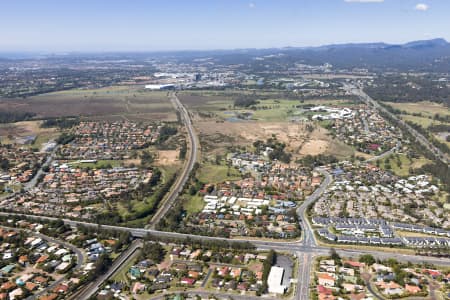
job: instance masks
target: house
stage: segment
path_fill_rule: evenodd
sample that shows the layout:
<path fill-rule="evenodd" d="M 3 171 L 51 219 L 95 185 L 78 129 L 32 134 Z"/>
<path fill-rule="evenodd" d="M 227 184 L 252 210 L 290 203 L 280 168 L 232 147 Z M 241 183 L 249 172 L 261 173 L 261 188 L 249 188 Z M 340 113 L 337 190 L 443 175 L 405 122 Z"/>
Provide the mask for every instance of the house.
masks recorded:
<path fill-rule="evenodd" d="M 241 284 L 240 282 L 237 286 L 237 289 L 241 291 L 246 291 L 248 289 L 249 285 L 247 282 L 243 282 Z"/>
<path fill-rule="evenodd" d="M 192 278 L 196 280 L 198 279 L 200 274 L 199 273 L 199 272 L 191 270 L 191 271 L 188 272 L 188 277 Z"/>
<path fill-rule="evenodd" d="M 399 295 L 403 294 L 404 291 L 402 287 L 398 284 L 393 281 L 391 281 L 388 283 L 387 283 L 383 281 L 377 281 L 375 284 L 381 289 L 382 289 L 384 294 L 389 295 Z"/>
<path fill-rule="evenodd" d="M 223 277 L 229 274 L 230 270 L 228 267 L 224 266 L 225 267 L 219 268 L 217 269 L 218 273 L 217 273 L 218 275 Z"/>
<path fill-rule="evenodd" d="M 0 269 L 1 273 L 6 274 L 7 274 L 11 273 L 14 268 L 15 268 L 15 265 L 14 264 L 10 264 L 8 265 L 7 265 Z"/>
<path fill-rule="evenodd" d="M 191 286 L 195 284 L 196 280 L 193 278 L 192 278 L 185 277 L 181 279 L 180 282 L 182 284 L 188 285 Z"/>
<path fill-rule="evenodd" d="M 439 270 L 428 269 L 424 269 L 423 271 L 422 269 L 422 273 L 427 274 L 434 278 L 434 279 L 442 274 Z"/>
<path fill-rule="evenodd" d="M 239 278 L 241 276 L 242 270 L 241 268 L 232 268 L 230 272 L 230 276 L 232 276 L 234 278 Z"/>
<path fill-rule="evenodd" d="M 342 267 L 340 269 L 339 267 L 339 271 L 342 275 L 343 274 L 351 276 L 354 276 L 355 274 L 355 273 L 354 269 Z"/>
<path fill-rule="evenodd" d="M 135 294 L 137 294 L 145 291 L 145 286 L 146 288 L 145 284 L 138 282 L 137 282 L 133 285 L 132 289 L 132 293 Z"/>
<path fill-rule="evenodd" d="M 347 292 L 355 292 L 357 290 L 357 286 L 354 284 L 347 283 L 343 283 L 342 285 L 343 289 Z"/>
<path fill-rule="evenodd" d="M 109 300 L 113 299 L 114 293 L 110 290 L 102 290 L 98 293 L 97 298 L 97 300 Z"/>
<path fill-rule="evenodd" d="M 190 260 L 195 260 L 200 256 L 202 252 L 201 249 L 197 249 L 197 250 L 191 253 L 189 257 Z"/>
<path fill-rule="evenodd" d="M 335 300 L 336 298 L 336 297 L 332 295 L 322 294 L 320 292 L 318 296 L 319 300 Z"/>
<path fill-rule="evenodd" d="M 360 269 L 365 267 L 365 263 L 358 262 L 354 261 L 344 261 L 344 265 L 349 265 L 351 267 L 356 268 L 360 268 Z"/>
<path fill-rule="evenodd" d="M 332 295 L 333 290 L 330 288 L 325 287 L 322 285 L 318 285 L 317 288 L 318 295 L 319 294 Z"/>
<path fill-rule="evenodd" d="M 421 288 L 419 286 L 411 285 L 406 284 L 405 287 L 405 292 L 409 293 L 410 294 L 416 294 L 420 292 L 421 292 Z"/>
<path fill-rule="evenodd" d="M 38 276 L 34 278 L 33 282 L 41 286 L 45 286 L 47 284 L 48 280 L 48 279 L 42 276 Z"/>
<path fill-rule="evenodd" d="M 332 287 L 335 286 L 335 278 L 329 274 L 327 273 L 320 273 L 317 275 L 318 279 L 318 284 L 320 285 Z"/>
<path fill-rule="evenodd" d="M 32 282 L 27 282 L 25 283 L 25 287 L 29 292 L 30 290 L 30 292 L 34 290 L 38 287 L 37 284 L 36 284 Z"/>
<path fill-rule="evenodd" d="M 372 267 L 376 273 L 383 272 L 392 272 L 392 268 L 385 266 L 384 265 L 375 263 L 375 264 L 372 265 Z"/>
<path fill-rule="evenodd" d="M 227 290 L 235 290 L 237 287 L 237 282 L 235 280 L 231 280 L 227 282 L 225 282 L 224 287 Z"/>
<path fill-rule="evenodd" d="M 17 288 L 15 289 L 9 293 L 9 298 L 12 300 L 17 299 L 21 299 L 23 295 L 24 291 L 20 288 Z"/>
<path fill-rule="evenodd" d="M 28 257 L 27 255 L 23 255 L 18 258 L 18 263 L 22 265 L 23 267 L 28 261 Z"/>
<path fill-rule="evenodd" d="M 58 285 L 53 289 L 54 294 L 55 293 L 64 294 L 68 292 L 69 286 L 66 284 L 63 283 Z"/>
<path fill-rule="evenodd" d="M 9 281 L 4 283 L 0 286 L 0 290 L 8 292 L 8 291 L 12 290 L 18 286 L 13 282 Z"/>
<path fill-rule="evenodd" d="M 43 255 L 41 256 L 40 256 L 38 260 L 36 262 L 37 264 L 41 264 L 45 262 L 49 257 L 48 255 Z"/>
<path fill-rule="evenodd" d="M 52 294 L 42 296 L 38 299 L 40 300 L 54 300 L 58 298 L 58 295 L 54 293 L 50 293 Z"/>
<path fill-rule="evenodd" d="M 350 300 L 357 300 L 372 299 L 370 298 L 366 298 L 366 295 L 363 291 L 362 293 L 356 294 L 351 294 L 350 296 Z"/>

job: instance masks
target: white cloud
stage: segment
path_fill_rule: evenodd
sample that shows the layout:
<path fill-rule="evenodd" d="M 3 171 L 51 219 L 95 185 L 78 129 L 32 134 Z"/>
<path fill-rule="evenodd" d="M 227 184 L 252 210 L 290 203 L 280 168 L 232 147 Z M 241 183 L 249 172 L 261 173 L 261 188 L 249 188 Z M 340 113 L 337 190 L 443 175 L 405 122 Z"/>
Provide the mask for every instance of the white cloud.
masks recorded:
<path fill-rule="evenodd" d="M 423 3 L 420 3 L 416 5 L 414 9 L 418 11 L 426 11 L 430 8 L 429 7 L 428 5 Z"/>
<path fill-rule="evenodd" d="M 381 3 L 385 1 L 383 0 L 344 0 L 345 2 L 350 3 Z"/>
<path fill-rule="evenodd" d="M 249 8 L 252 9 L 256 7 L 256 4 L 252 2 L 249 3 Z"/>

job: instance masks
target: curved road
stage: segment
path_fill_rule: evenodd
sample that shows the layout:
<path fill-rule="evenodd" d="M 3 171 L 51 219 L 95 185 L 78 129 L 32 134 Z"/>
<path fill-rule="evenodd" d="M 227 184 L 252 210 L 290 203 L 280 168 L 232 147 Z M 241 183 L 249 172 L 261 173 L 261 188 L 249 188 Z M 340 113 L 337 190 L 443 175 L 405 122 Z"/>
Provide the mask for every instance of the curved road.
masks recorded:
<path fill-rule="evenodd" d="M 328 254 L 331 247 L 318 246 L 314 234 L 312 227 L 307 217 L 307 207 L 319 198 L 332 181 L 331 175 L 322 168 L 315 169 L 324 176 L 324 180 L 319 188 L 311 195 L 305 201 L 297 210 L 303 231 L 302 241 L 286 242 L 251 240 L 245 240 L 251 243 L 257 248 L 263 250 L 271 249 L 288 252 L 297 255 L 300 261 L 297 277 L 298 282 L 295 299 L 309 299 L 310 274 L 314 256 Z M 175 93 L 171 93 L 171 100 L 180 115 L 189 135 L 189 148 L 188 159 L 179 177 L 160 208 L 151 221 L 152 229 L 173 205 L 176 199 L 181 192 L 197 159 L 199 143 L 187 110 L 181 103 Z M 121 231 L 128 231 L 134 238 L 142 238 L 149 234 L 159 237 L 171 237 L 183 239 L 211 240 L 227 240 L 231 242 L 242 242 L 242 240 L 234 240 L 216 237 L 211 237 L 161 231 L 143 228 L 131 228 L 108 225 L 102 225 L 103 228 Z M 103 282 L 113 274 L 139 247 L 140 243 L 136 242 L 115 261 L 109 271 L 77 294 L 77 299 L 87 299 L 96 292 Z M 438 265 L 450 266 L 450 259 L 441 259 L 437 258 L 411 255 L 397 255 L 397 259 L 417 263 L 426 262 Z M 343 256 L 358 256 L 364 253 L 371 254 L 382 259 L 392 258 L 392 253 L 372 250 L 358 250 L 336 249 L 337 253 Z M 81 225 L 98 228 L 99 224 L 86 222 L 63 219 L 66 224 L 73 226 Z M 37 219 L 56 220 L 59 218 L 28 215 L 15 213 L 8 213 L 0 212 L 3 216 L 15 215 Z M 353 92 L 368 101 L 374 101 L 377 108 L 381 106 L 366 95 L 362 95 L 355 92 L 355 88 L 351 86 Z M 393 149 L 385 153 L 390 154 Z M 218 296 L 225 295 L 218 292 Z M 250 298 L 244 295 L 245 300 Z"/>
<path fill-rule="evenodd" d="M 434 155 L 436 159 L 440 160 L 448 165 L 450 162 L 450 160 L 447 154 L 443 153 L 443 152 L 428 141 L 428 139 L 418 132 L 404 121 L 393 114 L 365 93 L 362 89 L 350 84 L 345 84 L 344 87 L 345 90 L 352 93 L 357 96 L 365 102 L 371 105 L 380 111 L 384 112 L 403 126 L 415 139 L 425 147 Z"/>
<path fill-rule="evenodd" d="M 135 253 L 137 249 L 142 247 L 142 242 L 137 240 L 132 243 L 130 247 L 117 258 L 110 267 L 106 273 L 96 278 L 96 280 L 83 287 L 80 291 L 70 296 L 69 299 L 78 300 L 85 300 L 89 299 L 95 295 L 99 289 L 102 284 L 107 280 Z"/>
<path fill-rule="evenodd" d="M 261 250 L 271 249 L 288 252 L 296 255 L 301 261 L 298 277 L 296 299 L 308 299 L 309 293 L 309 287 L 310 271 L 313 257 L 317 255 L 325 255 L 329 253 L 331 247 L 317 246 L 313 245 L 313 239 L 309 240 L 312 245 L 305 245 L 305 240 L 301 243 L 295 242 L 289 243 L 283 242 L 267 241 L 249 240 L 255 247 Z M 135 238 L 143 237 L 149 234 L 161 237 L 174 237 L 182 239 L 219 240 L 227 240 L 223 238 L 201 236 L 169 232 L 165 232 L 148 229 L 127 228 L 118 226 L 103 225 L 101 227 L 116 230 L 121 230 L 130 232 Z M 450 259 L 442 259 L 438 258 L 412 255 L 396 255 L 396 258 L 401 261 L 417 263 L 427 262 L 438 265 L 450 266 Z M 362 254 L 371 254 L 378 258 L 384 259 L 392 258 L 393 253 L 371 250 L 358 250 L 336 249 L 337 253 L 343 256 L 352 257 L 356 257 Z M 99 280 L 95 285 L 91 285 L 86 288 L 89 294 L 93 293 L 101 284 L 105 280 L 121 265 L 125 262 L 134 251 L 128 252 L 121 256 L 120 261 L 116 261 L 111 269 L 103 276 Z M 62 219 L 65 223 L 72 226 L 81 225 L 97 228 L 99 224 Z M 17 215 L 30 218 L 52 220 L 57 220 L 57 218 L 51 217 L 46 217 L 0 212 L 0 215 L 10 216 L 11 215 Z M 230 241 L 239 242 L 235 240 L 229 240 Z M 76 298 L 79 299 L 88 299 L 86 298 Z"/>
<path fill-rule="evenodd" d="M 170 93 L 170 99 L 175 108 L 180 114 L 183 123 L 187 130 L 189 138 L 187 160 L 180 175 L 178 177 L 162 204 L 150 221 L 150 227 L 153 228 L 164 216 L 173 205 L 178 197 L 181 193 L 197 160 L 199 145 L 198 139 L 197 137 L 187 110 L 181 103 L 175 93 Z"/>
<path fill-rule="evenodd" d="M 36 236 L 48 242 L 54 243 L 65 247 L 70 249 L 74 252 L 77 257 L 77 263 L 74 268 L 74 270 L 78 270 L 81 268 L 84 261 L 84 256 L 81 250 L 71 244 L 52 237 L 29 230 L 24 230 L 31 235 Z M 47 287 L 41 291 L 38 292 L 26 298 L 26 300 L 32 300 L 37 299 L 41 296 L 47 292 L 51 290 L 65 280 L 67 279 L 64 275 L 63 277 L 57 280 L 52 283 Z M 14 230 L 18 230 L 18 228 L 7 227 L 5 226 L 0 226 L 0 227 L 9 229 Z"/>

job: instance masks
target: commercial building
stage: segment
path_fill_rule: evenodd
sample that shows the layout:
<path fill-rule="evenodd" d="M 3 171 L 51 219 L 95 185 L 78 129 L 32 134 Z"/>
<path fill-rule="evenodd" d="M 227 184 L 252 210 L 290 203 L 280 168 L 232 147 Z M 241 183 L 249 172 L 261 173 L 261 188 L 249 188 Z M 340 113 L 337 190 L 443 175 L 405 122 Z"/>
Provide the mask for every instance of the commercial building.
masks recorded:
<path fill-rule="evenodd" d="M 175 85 L 173 84 L 147 84 L 149 85 L 145 85 L 146 90 L 147 89 L 154 90 L 170 90 L 175 88 Z"/>
<path fill-rule="evenodd" d="M 284 294 L 286 290 L 286 286 L 282 285 L 282 283 L 284 272 L 284 268 L 273 266 L 270 271 L 267 282 L 268 284 L 268 289 L 269 293 Z"/>

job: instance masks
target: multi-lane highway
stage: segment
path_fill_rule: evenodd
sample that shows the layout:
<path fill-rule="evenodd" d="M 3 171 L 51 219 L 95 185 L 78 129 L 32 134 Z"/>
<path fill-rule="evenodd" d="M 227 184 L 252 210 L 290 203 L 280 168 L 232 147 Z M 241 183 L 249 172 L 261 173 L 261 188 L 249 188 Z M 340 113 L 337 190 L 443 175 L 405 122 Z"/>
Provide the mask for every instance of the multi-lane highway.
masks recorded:
<path fill-rule="evenodd" d="M 157 212 L 155 213 L 150 222 L 150 226 L 153 228 L 174 204 L 177 198 L 181 193 L 188 179 L 197 159 L 199 147 L 199 142 L 189 115 L 189 113 L 186 108 L 182 105 L 175 92 L 170 94 L 170 99 L 175 109 L 179 114 L 182 122 L 187 130 L 188 138 L 188 152 L 186 156 L 187 159 L 179 176 L 169 192 L 166 196 Z"/>
<path fill-rule="evenodd" d="M 302 231 L 302 237 L 301 244 L 304 248 L 309 247 L 316 247 L 317 245 L 315 238 L 314 232 L 307 216 L 308 207 L 314 203 L 324 192 L 332 182 L 332 176 L 325 170 L 321 168 L 316 168 L 316 171 L 320 172 L 324 178 L 321 184 L 302 204 L 297 210 L 297 214 L 301 223 Z M 295 295 L 296 299 L 308 299 L 309 295 L 310 277 L 312 261 L 314 258 L 314 253 L 306 251 L 304 252 L 297 252 L 296 254 L 299 258 L 298 279 L 297 290 Z"/>
<path fill-rule="evenodd" d="M 257 248 L 261 250 L 273 249 L 278 251 L 282 251 L 294 254 L 299 258 L 300 266 L 297 279 L 298 281 L 297 288 L 296 299 L 308 299 L 309 294 L 310 276 L 313 257 L 319 255 L 328 255 L 331 247 L 319 246 L 314 245 L 314 238 L 310 239 L 309 245 L 306 244 L 306 237 L 300 242 L 288 242 L 247 240 Z M 223 238 L 200 236 L 195 235 L 160 231 L 149 229 L 130 228 L 117 226 L 106 225 L 102 225 L 102 228 L 116 230 L 128 231 L 133 237 L 140 238 L 150 234 L 157 237 L 173 237 L 181 239 L 179 240 L 188 239 L 213 240 L 227 240 Z M 437 265 L 450 266 L 450 259 L 410 255 L 398 255 L 394 256 L 401 261 L 416 263 L 426 262 Z M 336 249 L 337 253 L 346 257 L 357 257 L 362 254 L 371 254 L 378 258 L 383 259 L 392 258 L 392 253 L 373 250 L 362 250 Z M 123 254 L 120 260 L 113 265 L 112 269 L 103 276 L 94 284 L 88 286 L 85 290 L 89 290 L 86 295 L 93 295 L 98 288 L 118 267 L 113 267 L 122 265 L 134 251 Z M 63 219 L 64 223 L 73 226 L 82 225 L 90 227 L 98 228 L 98 224 L 86 222 Z M 14 215 L 37 219 L 54 220 L 58 219 L 54 217 L 47 217 L 0 212 L 0 215 L 6 216 L 10 216 Z M 89 299 L 80 297 L 76 299 Z"/>
<path fill-rule="evenodd" d="M 128 249 L 119 256 L 109 268 L 106 273 L 96 278 L 96 280 L 88 284 L 82 289 L 76 293 L 71 296 L 70 299 L 75 300 L 84 300 L 91 299 L 96 293 L 102 284 L 107 280 L 124 265 L 125 262 L 132 258 L 136 251 L 138 249 L 142 247 L 142 242 L 139 240 L 135 240 Z"/>
<path fill-rule="evenodd" d="M 390 116 L 394 120 L 403 126 L 415 139 L 432 153 L 435 157 L 437 159 L 449 165 L 450 161 L 448 155 L 443 152 L 438 148 L 433 145 L 430 141 L 404 121 L 393 114 L 380 104 L 365 93 L 362 89 L 350 84 L 344 84 L 344 89 L 347 91 L 352 93 L 360 98 L 361 100 L 374 107 L 378 110 Z"/>
<path fill-rule="evenodd" d="M 308 299 L 311 273 L 314 257 L 318 255 L 327 255 L 330 251 L 330 247 L 318 246 L 312 227 L 307 216 L 308 207 L 316 201 L 332 182 L 332 176 L 325 170 L 320 167 L 315 170 L 321 173 L 324 179 L 318 189 L 304 201 L 297 211 L 302 229 L 302 237 L 300 241 L 286 242 L 253 240 L 249 239 L 245 240 L 254 245 L 257 249 L 264 250 L 272 249 L 287 252 L 297 256 L 299 261 L 295 299 Z M 199 144 L 188 111 L 181 103 L 175 93 L 171 93 L 171 100 L 180 115 L 189 135 L 189 150 L 186 163 L 176 182 L 155 216 L 152 220 L 152 225 L 156 224 L 167 212 L 171 208 L 189 177 L 198 155 Z M 214 240 L 237 242 L 241 241 L 222 238 L 201 236 L 171 232 L 160 231 L 150 228 L 131 228 L 109 225 L 102 225 L 102 228 L 128 232 L 137 239 L 150 235 L 157 237 L 169 237 L 181 239 Z M 86 287 L 76 295 L 78 299 L 87 299 L 96 293 L 98 289 L 123 263 L 127 261 L 140 246 L 140 242 L 134 242 L 131 247 L 116 260 L 108 272 Z M 396 259 L 417 263 L 426 262 L 438 265 L 450 266 L 450 259 L 443 259 L 411 255 L 396 255 Z M 381 259 L 391 258 L 393 254 L 374 250 L 360 250 L 336 249 L 338 254 L 348 257 L 356 257 L 362 254 L 371 254 Z M 81 225 L 98 228 L 99 224 L 67 219 L 63 219 L 64 223 L 73 226 Z M 37 219 L 58 220 L 54 217 L 38 216 L 0 212 L 0 215 L 10 216 L 14 215 Z"/>

